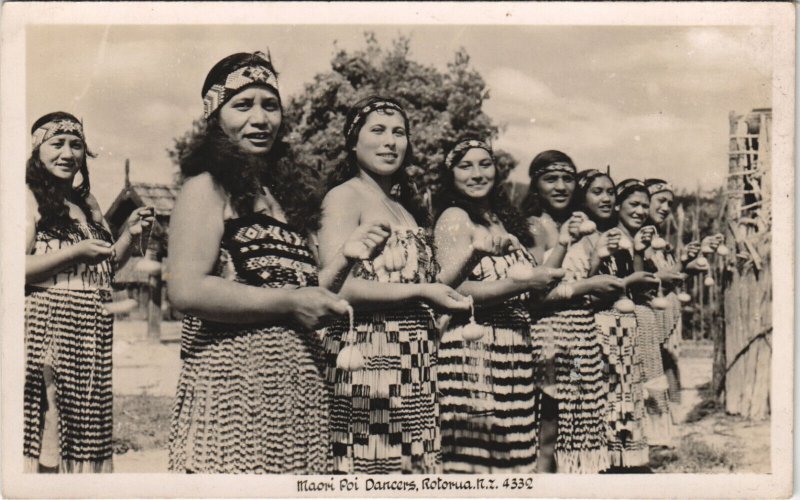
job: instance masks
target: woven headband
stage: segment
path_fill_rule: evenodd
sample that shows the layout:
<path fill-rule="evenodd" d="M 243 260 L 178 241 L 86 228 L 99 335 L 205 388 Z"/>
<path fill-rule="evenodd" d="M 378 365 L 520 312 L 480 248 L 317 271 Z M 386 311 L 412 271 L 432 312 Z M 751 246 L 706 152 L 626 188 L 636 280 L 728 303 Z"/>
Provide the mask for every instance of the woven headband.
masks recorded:
<path fill-rule="evenodd" d="M 487 151 L 493 159 L 493 153 L 490 147 L 485 142 L 477 140 L 466 140 L 457 144 L 448 154 L 445 160 L 445 164 L 446 168 L 451 169 L 455 166 L 454 164 L 455 158 L 463 152 L 470 149 L 479 148 Z"/>
<path fill-rule="evenodd" d="M 548 173 L 557 172 L 561 172 L 568 173 L 574 176 L 576 175 L 576 169 L 574 166 L 567 163 L 559 162 L 555 162 L 557 163 L 552 163 L 534 172 L 533 178 L 537 179 L 543 175 Z"/>
<path fill-rule="evenodd" d="M 578 187 L 582 190 L 586 189 L 586 188 L 592 181 L 598 177 L 608 175 L 596 169 L 589 169 L 589 170 L 582 172 L 577 181 Z"/>
<path fill-rule="evenodd" d="M 349 138 L 351 134 L 365 119 L 372 111 L 390 109 L 399 112 L 403 117 L 407 119 L 407 116 L 403 108 L 394 102 L 386 101 L 376 101 L 362 108 L 356 115 L 353 121 L 346 130 L 345 137 Z"/>
<path fill-rule="evenodd" d="M 642 190 L 649 193 L 644 183 L 638 180 L 629 180 L 627 181 L 623 181 L 621 184 L 617 185 L 616 191 L 616 195 L 619 202 L 623 196 L 622 195 L 631 190 L 634 189 Z"/>
<path fill-rule="evenodd" d="M 72 134 L 78 136 L 81 140 L 85 142 L 84 132 L 81 123 L 68 119 L 60 119 L 48 122 L 42 125 L 33 132 L 32 137 L 32 149 L 36 149 L 42 144 L 57 135 L 66 134 Z"/>
<path fill-rule="evenodd" d="M 205 118 L 207 118 L 231 97 L 243 87 L 258 83 L 271 87 L 278 91 L 278 84 L 277 75 L 268 68 L 262 65 L 250 65 L 239 68 L 227 75 L 224 84 L 213 84 L 206 93 L 203 99 L 204 113 Z M 255 55 L 263 55 L 256 51 Z"/>
<path fill-rule="evenodd" d="M 664 191 L 674 192 L 674 188 L 670 183 L 666 182 L 660 182 L 651 185 L 647 188 L 650 195 L 652 195 Z"/>

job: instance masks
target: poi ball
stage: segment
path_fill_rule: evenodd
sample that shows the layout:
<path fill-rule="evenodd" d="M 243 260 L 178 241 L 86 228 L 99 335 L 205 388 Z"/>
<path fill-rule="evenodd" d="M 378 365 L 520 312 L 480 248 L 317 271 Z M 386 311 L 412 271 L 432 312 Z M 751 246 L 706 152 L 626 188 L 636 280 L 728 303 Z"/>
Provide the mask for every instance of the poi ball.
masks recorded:
<path fill-rule="evenodd" d="M 708 265 L 708 260 L 704 257 L 701 256 L 696 259 L 696 264 L 701 267 L 704 267 Z"/>
<path fill-rule="evenodd" d="M 657 237 L 652 240 L 651 245 L 654 250 L 659 250 L 663 249 L 667 247 L 667 241 L 660 237 Z"/>
<path fill-rule="evenodd" d="M 717 254 L 721 255 L 722 256 L 726 256 L 730 253 L 728 247 L 723 244 L 720 244 L 717 249 Z"/>
<path fill-rule="evenodd" d="M 615 303 L 614 306 L 616 310 L 622 313 L 632 313 L 635 309 L 635 305 L 632 300 L 626 298 L 622 298 Z"/>
<path fill-rule="evenodd" d="M 579 226 L 579 232 L 583 234 L 590 234 L 596 231 L 596 225 L 593 221 L 589 220 L 584 220 Z"/>
<path fill-rule="evenodd" d="M 507 275 L 512 280 L 521 282 L 528 281 L 534 278 L 535 273 L 532 266 L 521 263 L 517 263 L 509 268 Z"/>
<path fill-rule="evenodd" d="M 637 252 L 640 252 L 645 250 L 646 249 L 646 245 L 645 244 L 640 242 L 636 242 L 634 247 Z"/>
<path fill-rule="evenodd" d="M 337 368 L 348 371 L 356 371 L 361 369 L 364 367 L 365 363 L 363 356 L 355 346 L 347 346 L 338 353 L 336 364 L 337 364 Z"/>
<path fill-rule="evenodd" d="M 484 330 L 481 326 L 476 323 L 471 322 L 462 328 L 462 337 L 464 340 L 471 341 L 479 339 L 484 336 Z"/>
<path fill-rule="evenodd" d="M 715 280 L 710 276 L 707 276 L 704 281 L 704 285 L 707 286 L 711 286 L 715 284 Z"/>
<path fill-rule="evenodd" d="M 668 308 L 669 304 L 668 300 L 666 298 L 662 297 L 655 297 L 651 302 L 651 306 L 655 309 L 663 310 Z"/>
<path fill-rule="evenodd" d="M 691 296 L 688 293 L 682 292 L 677 295 L 678 300 L 682 303 L 687 303 L 691 300 Z"/>

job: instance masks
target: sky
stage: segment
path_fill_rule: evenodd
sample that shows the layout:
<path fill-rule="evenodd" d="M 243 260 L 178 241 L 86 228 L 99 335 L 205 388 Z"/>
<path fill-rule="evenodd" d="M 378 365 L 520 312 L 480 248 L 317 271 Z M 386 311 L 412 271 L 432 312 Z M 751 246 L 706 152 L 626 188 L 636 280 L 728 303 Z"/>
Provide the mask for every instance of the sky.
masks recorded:
<path fill-rule="evenodd" d="M 400 35 L 411 36 L 411 58 L 444 69 L 457 49 L 464 47 L 487 84 L 490 95 L 483 109 L 502 129 L 494 146 L 511 152 L 520 163 L 511 178 L 527 182 L 527 166 L 538 151 L 556 148 L 569 154 L 580 168 L 610 168 L 616 180 L 632 177 L 664 177 L 683 189 L 712 188 L 722 184 L 727 170 L 728 113 L 771 106 L 772 36 L 769 26 L 510 26 L 348 26 L 344 25 L 198 26 L 50 25 L 27 28 L 27 127 L 46 112 L 65 110 L 83 119 L 88 145 L 98 156 L 90 161 L 93 191 L 103 209 L 108 207 L 124 185 L 124 160 L 130 158 L 133 182 L 170 182 L 175 169 L 166 152 L 175 138 L 184 134 L 202 113 L 201 87 L 208 71 L 218 60 L 234 52 L 269 49 L 280 76 L 280 89 L 284 101 L 301 92 L 317 73 L 328 71 L 336 47 L 353 51 L 364 46 L 364 31 L 373 31 L 384 46 Z"/>

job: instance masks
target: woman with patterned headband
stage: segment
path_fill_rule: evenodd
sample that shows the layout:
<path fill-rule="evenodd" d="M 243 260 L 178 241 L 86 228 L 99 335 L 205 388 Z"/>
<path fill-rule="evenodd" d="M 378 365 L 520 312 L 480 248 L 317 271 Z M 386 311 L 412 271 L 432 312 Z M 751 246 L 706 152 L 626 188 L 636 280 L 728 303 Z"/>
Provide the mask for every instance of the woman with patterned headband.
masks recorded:
<path fill-rule="evenodd" d="M 170 433 L 170 467 L 172 471 L 203 473 L 327 473 L 330 469 L 328 422 L 330 394 L 325 384 L 321 341 L 314 330 L 330 317 L 347 314 L 347 303 L 317 283 L 329 284 L 346 266 L 346 259 L 336 259 L 343 265 L 324 276 L 319 274 L 308 234 L 318 226 L 319 200 L 306 173 L 287 161 L 286 144 L 282 142 L 283 120 L 277 75 L 269 59 L 258 53 L 236 53 L 218 62 L 209 72 L 202 89 L 206 129 L 193 142 L 179 164 L 185 180 L 172 216 L 169 243 L 170 260 L 169 297 L 175 307 L 187 313 L 182 333 L 182 365 Z M 367 236 L 357 230 L 349 242 L 360 242 Z"/>
<path fill-rule="evenodd" d="M 27 191 L 25 339 L 26 365 L 24 396 L 24 451 L 26 471 L 37 472 L 112 472 L 112 391 L 111 378 L 113 317 L 105 307 L 110 301 L 114 270 L 124 264 L 130 253 L 132 239 L 152 222 L 152 209 L 138 209 L 131 214 L 119 239 L 115 242 L 95 198 L 91 195 L 87 156 L 91 156 L 87 148 L 82 123 L 71 114 L 56 112 L 40 117 L 32 127 L 32 154 L 27 163 L 26 176 Z"/>
<path fill-rule="evenodd" d="M 538 449 L 538 405 L 534 383 L 533 356 L 530 338 L 530 318 L 526 304 L 530 292 L 545 292 L 552 281 L 561 278 L 562 271 L 536 266 L 526 247 L 534 246 L 525 218 L 511 204 L 505 191 L 501 188 L 491 148 L 483 141 L 467 140 L 457 144 L 446 157 L 441 190 L 436 205 L 437 220 L 435 228 L 436 257 L 441 269 L 440 280 L 473 299 L 476 307 L 473 324 L 465 313 L 455 317 L 442 337 L 439 348 L 439 388 L 442 395 L 442 440 L 444 471 L 474 473 L 535 472 Z M 481 337 L 476 339 L 468 332 L 477 328 Z"/>
<path fill-rule="evenodd" d="M 621 311 L 613 306 L 621 294 L 621 290 L 616 293 L 598 295 L 593 298 L 593 308 L 596 312 L 595 319 L 600 331 L 604 354 L 607 364 L 606 378 L 607 402 L 605 414 L 606 418 L 606 436 L 609 453 L 610 467 L 606 472 L 646 472 L 649 459 L 649 448 L 644 436 L 644 421 L 645 411 L 641 372 L 634 350 L 636 339 L 636 316 L 631 312 Z M 653 282 L 654 278 L 650 273 L 634 272 L 632 256 L 626 249 L 619 248 L 623 232 L 618 228 L 615 215 L 616 193 L 614 182 L 608 174 L 593 169 L 581 172 L 578 177 L 574 206 L 588 215 L 600 232 L 588 235 L 581 241 L 590 245 L 591 256 L 587 264 L 592 275 L 616 276 L 626 287 L 636 282 Z"/>
<path fill-rule="evenodd" d="M 634 352 L 634 363 L 641 368 L 646 410 L 644 422 L 645 437 L 649 445 L 667 445 L 671 443 L 672 427 L 668 401 L 668 386 L 661 357 L 661 331 L 655 311 L 651 304 L 658 290 L 657 281 L 645 279 L 635 283 L 628 284 L 627 289 L 635 305 L 636 326 Z M 650 212 L 650 193 L 644 182 L 634 179 L 627 179 L 617 185 L 617 198 L 615 207 L 623 240 L 627 241 L 626 247 L 632 261 L 630 265 L 634 271 L 644 271 L 646 256 L 652 251 L 651 244 L 656 232 L 655 227 L 647 225 Z"/>
<path fill-rule="evenodd" d="M 434 473 L 441 470 L 440 436 L 437 387 L 436 329 L 431 306 L 451 310 L 465 310 L 469 305 L 468 300 L 444 284 L 435 283 L 436 267 L 426 230 L 427 214 L 405 171 L 412 161 L 409 122 L 404 109 L 396 100 L 379 97 L 369 97 L 356 103 L 347 114 L 344 133 L 347 158 L 332 178 L 333 189 L 324 197 L 320 249 L 323 271 L 332 262 L 337 251 L 343 244 L 342 236 L 363 222 L 380 221 L 389 225 L 393 232 L 376 258 L 365 258 L 358 262 L 342 286 L 341 293 L 355 308 L 352 328 L 344 321 L 330 328 L 325 339 L 328 361 L 328 379 L 335 388 L 331 414 L 331 433 L 335 470 L 346 473 Z M 352 363 L 354 352 L 360 363 Z"/>
<path fill-rule="evenodd" d="M 606 275 L 591 276 L 592 244 L 599 238 L 606 239 L 606 235 L 597 237 L 594 226 L 583 212 L 571 212 L 575 187 L 581 188 L 574 166 L 567 156 L 557 152 L 545 152 L 535 158 L 531 168 L 532 188 L 536 190 L 541 217 L 532 220 L 546 228 L 563 219 L 556 244 L 543 237 L 549 252 L 548 263 L 561 266 L 565 272 L 565 278 L 534 311 L 533 337 L 543 394 L 543 441 L 554 443 L 544 451 L 539 470 L 544 472 L 597 473 L 607 468 L 609 464 L 606 441 L 604 412 L 608 392 L 603 380 L 603 354 L 601 340 L 595 321 L 590 297 L 618 293 L 623 286 L 620 279 Z"/>
<path fill-rule="evenodd" d="M 662 334 L 662 357 L 669 386 L 669 396 L 671 401 L 677 404 L 680 400 L 680 384 L 677 360 L 678 350 L 681 339 L 682 326 L 681 315 L 681 305 L 676 293 L 682 285 L 686 276 L 682 271 L 684 263 L 676 259 L 672 246 L 668 241 L 665 247 L 659 249 L 651 248 L 647 256 L 645 267 L 656 273 L 661 281 L 668 304 L 667 309 L 655 311 Z M 660 234 L 665 235 L 668 223 L 668 218 L 671 214 L 674 201 L 674 189 L 669 183 L 661 179 L 646 179 L 645 183 L 651 198 L 649 222 L 657 228 Z M 688 260 L 698 255 L 700 246 L 699 242 L 690 242 L 684 257 Z"/>

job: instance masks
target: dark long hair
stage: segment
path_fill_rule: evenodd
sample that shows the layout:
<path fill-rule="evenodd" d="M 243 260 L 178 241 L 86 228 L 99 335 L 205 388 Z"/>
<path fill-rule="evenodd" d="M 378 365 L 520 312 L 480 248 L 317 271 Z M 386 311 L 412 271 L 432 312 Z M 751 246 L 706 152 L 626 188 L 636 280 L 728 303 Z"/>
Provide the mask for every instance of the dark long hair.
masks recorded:
<path fill-rule="evenodd" d="M 301 167 L 299 162 L 292 161 L 290 148 L 284 140 L 285 122 L 283 118 L 276 135 L 276 141 L 270 151 L 262 155 L 249 154 L 243 151 L 227 137 L 220 125 L 219 107 L 206 120 L 199 133 L 190 139 L 185 150 L 179 159 L 181 174 L 184 179 L 206 172 L 210 174 L 213 179 L 229 196 L 231 205 L 239 218 L 253 213 L 255 201 L 263 185 L 268 188 L 285 213 L 289 224 L 302 231 L 309 232 L 318 230 L 321 207 L 321 193 L 318 177 L 309 169 Z M 205 95 L 214 82 L 225 81 L 225 76 L 242 67 L 254 64 L 264 66 L 277 75 L 272 63 L 257 54 L 237 53 L 223 59 L 212 68 L 204 83 L 201 95 Z M 278 98 L 283 116 L 283 106 L 277 89 L 267 86 Z M 233 97 L 236 93 L 226 96 L 226 101 Z"/>
<path fill-rule="evenodd" d="M 84 149 L 85 153 L 79 169 L 81 181 L 77 186 L 73 185 L 66 193 L 65 199 L 63 181 L 56 178 L 48 171 L 40 158 L 40 148 L 36 147 L 27 161 L 26 168 L 26 183 L 36 199 L 41 217 L 36 229 L 57 234 L 63 233 L 67 227 L 76 221 L 69 216 L 69 210 L 64 201 L 66 200 L 78 206 L 86 217 L 87 221 L 98 224 L 102 221 L 95 220 L 87 201 L 90 191 L 90 181 L 87 158 L 96 156 L 90 152 L 84 141 Z M 38 119 L 31 128 L 32 135 L 40 126 L 52 121 L 67 120 L 81 123 L 76 117 L 68 113 L 59 111 L 47 114 Z"/>
<path fill-rule="evenodd" d="M 560 151 L 554 150 L 547 150 L 536 155 L 529 166 L 529 172 L 530 182 L 527 193 L 521 204 L 521 211 L 526 217 L 533 216 L 541 216 L 545 208 L 539 195 L 536 183 L 539 171 L 550 165 L 557 163 L 564 163 L 570 165 L 575 168 L 573 160 L 566 154 Z M 570 206 L 574 209 L 574 192 Z M 573 211 L 569 207 L 567 212 Z"/>
<path fill-rule="evenodd" d="M 592 221 L 596 223 L 601 230 L 611 229 L 617 225 L 616 214 L 613 207 L 616 203 L 616 186 L 610 175 L 595 169 L 590 169 L 579 172 L 577 179 L 575 191 L 573 195 L 573 205 L 576 209 L 584 212 Z M 610 181 L 614 192 L 614 201 L 612 204 L 612 215 L 608 220 L 604 220 L 597 218 L 590 210 L 585 210 L 586 200 L 586 196 L 593 183 L 597 180 L 605 177 Z"/>
<path fill-rule="evenodd" d="M 317 230 L 319 226 L 321 201 L 319 180 L 311 170 L 300 166 L 299 162 L 292 162 L 288 144 L 281 139 L 283 122 L 278 133 L 278 139 L 269 152 L 263 155 L 255 155 L 244 152 L 226 136 L 220 126 L 218 114 L 213 114 L 208 119 L 204 128 L 189 141 L 185 152 L 179 160 L 182 178 L 186 179 L 205 172 L 209 173 L 213 179 L 229 196 L 231 205 L 239 218 L 253 213 L 255 201 L 262 186 L 266 186 L 285 212 L 288 222 L 297 229 L 308 232 Z"/>
<path fill-rule="evenodd" d="M 328 179 L 327 186 L 329 190 L 357 176 L 359 171 L 359 166 L 354 148 L 357 144 L 359 134 L 366 120 L 366 115 L 353 127 L 354 123 L 363 109 L 372 104 L 383 101 L 392 103 L 402 110 L 403 108 L 399 101 L 393 99 L 373 95 L 360 100 L 353 105 L 348 111 L 344 127 L 346 156 L 345 160 L 334 168 Z M 400 167 L 391 177 L 391 185 L 399 189 L 398 199 L 403 206 L 414 218 L 419 226 L 426 227 L 431 225 L 430 215 L 426 207 L 421 193 L 419 193 L 411 177 L 407 172 L 407 168 L 413 164 L 413 152 L 409 119 L 404 111 L 399 111 L 403 118 L 408 140 L 408 144 L 403 162 Z M 392 108 L 388 110 L 398 112 Z"/>
<path fill-rule="evenodd" d="M 534 240 L 525 217 L 521 213 L 511 202 L 507 190 L 498 181 L 497 176 L 490 191 L 487 195 L 491 211 L 498 217 L 507 231 L 517 237 L 526 248 L 534 246 Z M 440 188 L 434 202 L 435 222 L 447 208 L 456 207 L 465 211 L 473 223 L 488 227 L 488 223 L 483 216 L 477 201 L 464 195 L 455 188 L 453 169 L 445 166 L 441 169 Z M 453 164 L 457 165 L 469 149 L 465 149 L 453 158 Z M 495 157 L 490 153 L 493 163 Z"/>

